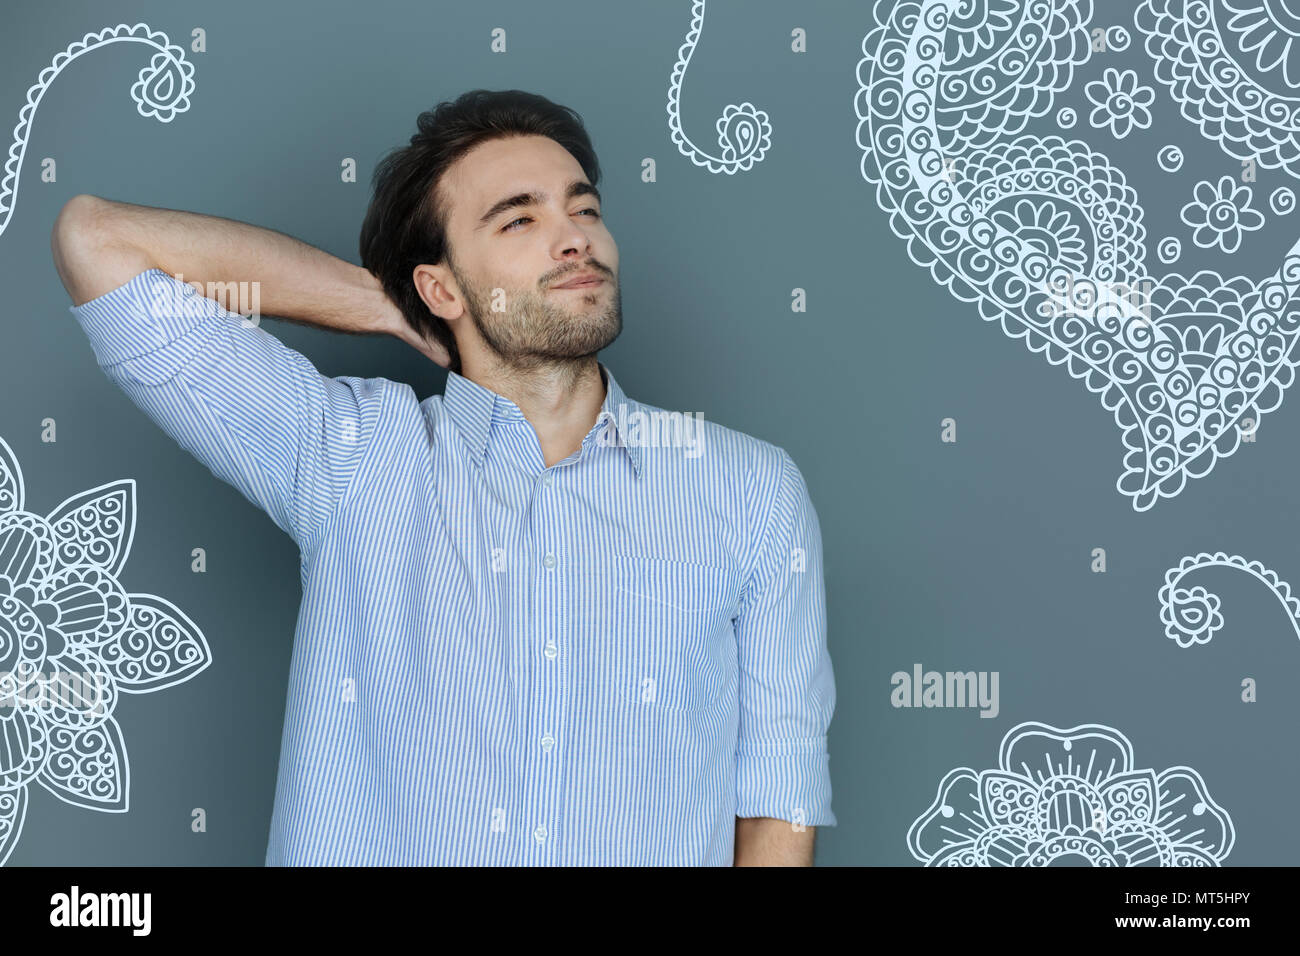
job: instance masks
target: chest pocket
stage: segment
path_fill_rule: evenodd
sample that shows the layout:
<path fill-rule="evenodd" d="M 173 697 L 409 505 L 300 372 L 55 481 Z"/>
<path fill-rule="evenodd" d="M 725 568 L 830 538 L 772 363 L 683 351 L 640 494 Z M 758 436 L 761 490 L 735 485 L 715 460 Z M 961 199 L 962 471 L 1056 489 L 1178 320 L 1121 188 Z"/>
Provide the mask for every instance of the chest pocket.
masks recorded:
<path fill-rule="evenodd" d="M 676 713 L 696 711 L 715 706 L 735 682 L 736 654 L 734 632 L 731 622 L 739 597 L 739 573 L 729 568 L 665 558 L 619 555 L 613 557 L 613 587 L 610 606 L 617 624 L 609 633 L 610 672 L 620 698 L 651 713 Z"/>

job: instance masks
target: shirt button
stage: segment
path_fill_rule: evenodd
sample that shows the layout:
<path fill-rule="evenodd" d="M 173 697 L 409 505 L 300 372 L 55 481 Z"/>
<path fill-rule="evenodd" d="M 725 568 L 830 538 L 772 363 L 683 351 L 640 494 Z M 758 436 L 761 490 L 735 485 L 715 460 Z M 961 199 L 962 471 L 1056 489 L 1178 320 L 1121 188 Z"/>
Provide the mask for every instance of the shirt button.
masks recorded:
<path fill-rule="evenodd" d="M 548 735 L 542 738 L 541 743 L 544 750 L 549 753 L 555 743 L 554 738 L 548 734 Z"/>
<path fill-rule="evenodd" d="M 544 648 L 544 655 L 549 659 L 554 659 L 558 653 L 558 648 L 554 642 L 548 642 Z"/>
<path fill-rule="evenodd" d="M 543 562 L 544 566 L 549 569 L 554 567 L 557 562 L 553 554 L 548 554 L 544 556 Z"/>
<path fill-rule="evenodd" d="M 538 843 L 544 842 L 548 834 L 547 828 L 543 825 L 539 825 L 533 832 L 533 836 Z"/>
<path fill-rule="evenodd" d="M 542 480 L 543 484 L 547 486 L 551 485 L 553 481 L 553 477 L 550 471 L 543 473 Z"/>

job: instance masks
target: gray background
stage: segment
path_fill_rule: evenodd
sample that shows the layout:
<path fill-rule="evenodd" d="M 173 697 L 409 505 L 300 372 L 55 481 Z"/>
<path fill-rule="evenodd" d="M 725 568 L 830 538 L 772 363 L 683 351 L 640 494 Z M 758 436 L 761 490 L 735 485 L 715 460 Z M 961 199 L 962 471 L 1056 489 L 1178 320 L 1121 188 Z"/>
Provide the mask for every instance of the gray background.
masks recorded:
<path fill-rule="evenodd" d="M 1226 628 L 1208 645 L 1182 650 L 1164 636 L 1156 596 L 1166 569 L 1200 550 L 1240 554 L 1300 583 L 1300 555 L 1293 546 L 1296 398 L 1266 419 L 1257 440 L 1145 514 L 1114 489 L 1123 451 L 1112 417 L 1085 388 L 932 283 L 891 233 L 860 170 L 853 105 L 869 3 L 713 1 L 683 89 L 681 124 L 697 145 L 716 148 L 714 122 L 727 104 L 750 101 L 771 117 L 772 149 L 752 170 L 729 176 L 694 167 L 670 140 L 665 108 L 669 76 L 690 23 L 691 3 L 231 3 L 63 3 L 7 12 L 0 40 L 0 115 L 16 120 L 27 90 L 55 54 L 90 30 L 141 20 L 183 46 L 196 68 L 192 108 L 167 125 L 139 116 L 128 91 L 148 57 L 137 43 L 101 49 L 73 63 L 47 92 L 37 114 L 12 221 L 0 241 L 6 315 L 0 341 L 0 431 L 23 464 L 29 510 L 45 513 L 73 493 L 125 476 L 138 481 L 138 526 L 123 585 L 171 600 L 201 627 L 216 659 L 197 679 L 157 694 L 124 697 L 116 712 L 130 753 L 131 812 L 115 816 L 72 807 L 32 784 L 26 825 L 9 865 L 261 864 L 270 820 L 292 634 L 300 595 L 296 547 L 272 522 L 158 431 L 99 371 L 50 260 L 48 233 L 61 204 L 78 192 L 229 217 L 284 231 L 353 262 L 374 162 L 410 136 L 418 112 L 472 87 L 533 89 L 582 113 L 601 159 L 607 223 L 619 244 L 626 331 L 602 357 L 633 398 L 688 410 L 786 447 L 806 477 L 824 535 L 829 638 L 839 697 L 829 743 L 837 827 L 819 832 L 817 863 L 915 865 L 904 836 L 951 767 L 994 768 L 1002 735 L 1016 723 L 1107 724 L 1129 736 L 1141 767 L 1194 766 L 1238 830 L 1228 865 L 1293 863 L 1300 841 L 1287 799 L 1300 782 L 1290 745 L 1300 651 L 1282 606 L 1257 580 L 1220 568 L 1190 578 L 1222 596 Z M 1204 266 L 1256 275 L 1273 270 L 1292 237 L 1263 201 L 1286 174 L 1261 170 L 1254 192 L 1270 221 L 1230 262 L 1195 249 L 1176 215 L 1196 181 L 1240 169 L 1187 125 L 1157 85 L 1156 129 L 1120 142 L 1087 126 L 1081 86 L 1108 66 L 1130 65 L 1154 86 L 1137 37 L 1128 53 L 1093 59 L 1061 101 L 1082 115 L 1074 131 L 1122 167 L 1147 210 L 1149 267 L 1159 235 L 1183 236 L 1182 270 Z M 341 336 L 270 319 L 266 327 L 330 375 L 384 376 L 410 383 L 421 397 L 443 389 L 443 373 L 397 340 Z M 893 709 L 889 676 L 917 662 L 929 669 L 1000 671 L 1001 712 L 992 720 L 971 709 Z M 1180 143 L 1188 160 L 1180 174 L 1160 174 L 1153 156 L 1164 142 Z M 1099 3 L 1094 24 L 1132 23 L 1130 3 Z M 489 53 L 489 31 L 507 28 L 509 53 Z M 206 28 L 208 53 L 187 52 L 192 27 Z M 1259 702 L 1239 701 L 1242 677 L 1259 680 Z M 339 161 L 357 158 L 358 183 L 339 182 Z M 940 443 L 940 420 L 956 417 L 959 442 Z M 191 808 L 207 809 L 208 833 L 190 833 Z M 58 182 L 40 182 L 40 158 L 58 160 Z M 809 52 L 790 53 L 792 28 L 808 30 Z M 808 290 L 808 313 L 790 313 L 792 288 Z M 208 573 L 190 572 L 192 548 L 207 549 Z M 1090 572 L 1092 548 L 1107 549 L 1108 573 Z M 639 181 L 645 156 L 656 158 L 658 183 Z M 39 441 L 44 418 L 58 421 L 58 443 Z M 1029 129 L 1059 133 L 1048 117 Z"/>

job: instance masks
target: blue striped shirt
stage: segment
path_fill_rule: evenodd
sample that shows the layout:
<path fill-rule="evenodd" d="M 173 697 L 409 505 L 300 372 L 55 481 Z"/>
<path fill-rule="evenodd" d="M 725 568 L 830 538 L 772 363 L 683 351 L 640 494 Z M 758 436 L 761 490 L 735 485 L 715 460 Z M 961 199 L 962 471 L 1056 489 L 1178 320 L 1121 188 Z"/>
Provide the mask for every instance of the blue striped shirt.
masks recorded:
<path fill-rule="evenodd" d="M 419 401 L 409 385 L 382 378 L 324 377 L 303 354 L 161 270 L 151 269 L 72 310 L 107 377 L 174 440 L 268 515 L 300 547 L 302 585 L 266 864 L 271 865 L 731 865 L 737 817 L 771 817 L 811 826 L 834 826 L 826 737 L 836 698 L 826 638 L 820 530 L 802 475 L 784 449 L 709 421 L 629 400 L 602 362 L 606 394 L 599 417 L 577 452 L 547 468 L 534 429 L 514 402 L 450 371 L 444 393 Z"/>

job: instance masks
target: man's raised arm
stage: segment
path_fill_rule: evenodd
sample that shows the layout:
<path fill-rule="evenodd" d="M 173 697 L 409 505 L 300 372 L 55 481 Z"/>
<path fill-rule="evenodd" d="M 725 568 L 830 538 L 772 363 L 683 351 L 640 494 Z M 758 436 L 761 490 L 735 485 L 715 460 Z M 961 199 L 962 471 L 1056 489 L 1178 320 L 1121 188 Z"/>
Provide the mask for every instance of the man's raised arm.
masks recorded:
<path fill-rule="evenodd" d="M 445 349 L 435 341 L 419 338 L 370 272 L 282 233 L 220 217 L 126 203 L 80 193 L 64 205 L 52 229 L 51 244 L 56 270 L 76 306 L 117 288 L 147 269 L 155 268 L 202 288 L 239 288 L 239 283 L 257 282 L 260 312 L 351 333 L 391 334 L 413 346 L 441 366 L 449 362 Z"/>
<path fill-rule="evenodd" d="M 438 361 L 433 343 L 418 344 L 418 337 L 369 272 L 283 234 L 216 217 L 124 204 L 81 194 L 64 205 L 53 230 L 52 247 L 57 269 L 75 304 L 70 309 L 87 336 L 101 370 L 142 412 L 213 474 L 241 492 L 297 543 L 305 556 L 313 551 L 360 469 L 397 387 L 386 379 L 322 375 L 306 356 L 286 345 L 259 324 L 242 321 L 240 305 L 222 306 L 220 291 L 204 295 L 201 290 L 257 282 L 257 311 L 342 331 L 392 333 Z"/>

